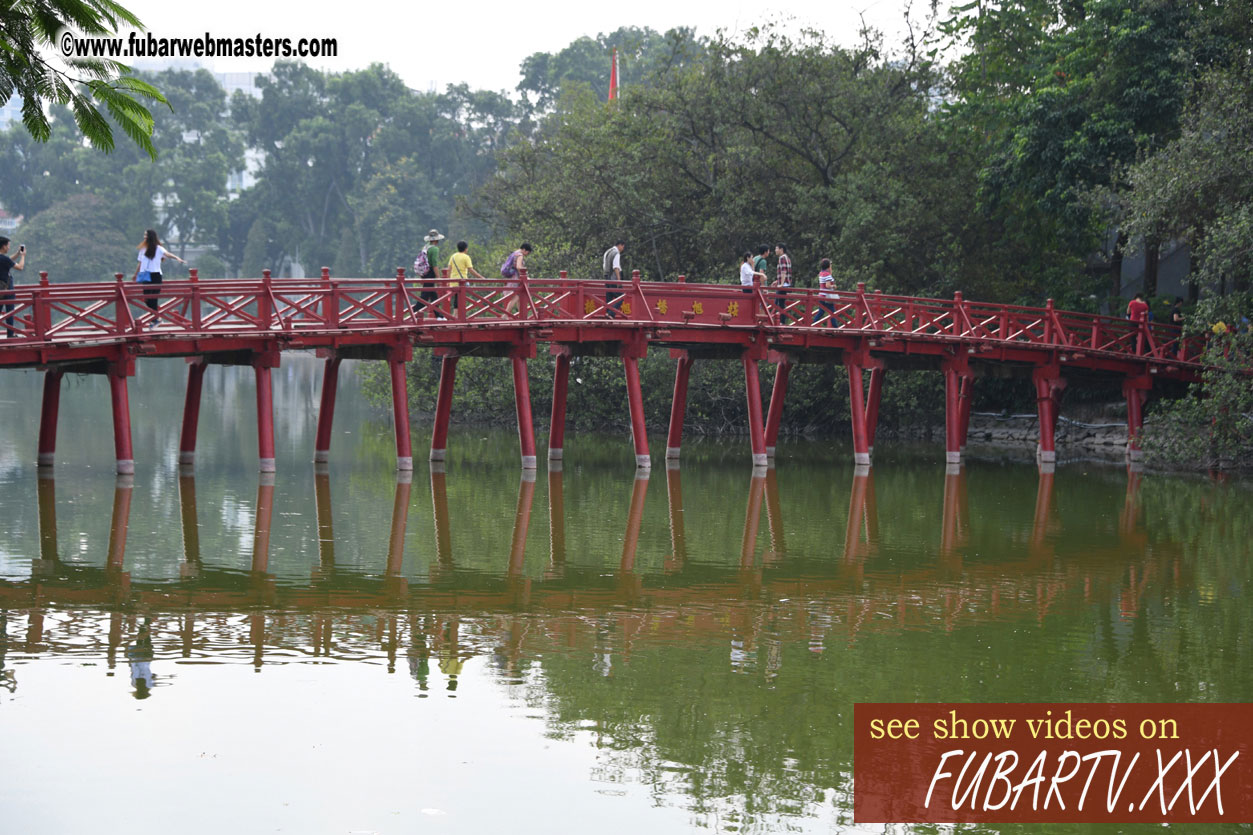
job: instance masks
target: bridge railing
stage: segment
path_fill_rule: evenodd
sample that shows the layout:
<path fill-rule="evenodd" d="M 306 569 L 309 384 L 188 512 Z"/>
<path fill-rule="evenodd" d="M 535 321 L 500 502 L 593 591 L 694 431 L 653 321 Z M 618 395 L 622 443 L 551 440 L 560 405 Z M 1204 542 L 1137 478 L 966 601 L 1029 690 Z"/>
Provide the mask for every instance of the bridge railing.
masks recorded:
<path fill-rule="evenodd" d="M 189 279 L 165 282 L 156 289 L 127 281 L 62 284 L 18 285 L 8 296 L 11 339 L 0 341 L 0 349 L 40 343 L 133 337 L 155 326 L 157 335 L 278 333 L 402 329 L 418 326 L 515 326 L 520 321 L 601 323 L 633 322 L 696 327 L 771 327 L 801 332 L 858 331 L 892 337 L 1065 349 L 1075 352 L 1196 363 L 1205 344 L 1202 337 L 1183 338 L 1178 327 L 1060 310 L 965 301 L 959 293 L 951 300 L 888 295 L 879 292 L 760 287 L 689 283 L 552 279 L 416 280 L 399 271 L 393 279 L 334 278 L 324 275 L 298 279 Z M 147 304 L 151 298 L 158 299 L 155 313 Z"/>

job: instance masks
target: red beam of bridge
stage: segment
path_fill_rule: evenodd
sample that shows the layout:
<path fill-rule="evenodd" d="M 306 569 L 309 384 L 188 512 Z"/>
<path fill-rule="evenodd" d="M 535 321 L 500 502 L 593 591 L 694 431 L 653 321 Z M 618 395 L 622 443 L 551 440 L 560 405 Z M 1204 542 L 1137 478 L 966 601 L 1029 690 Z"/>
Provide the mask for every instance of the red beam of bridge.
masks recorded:
<path fill-rule="evenodd" d="M 859 288 L 830 297 L 802 288 L 742 289 L 725 285 L 641 282 L 637 272 L 610 295 L 604 281 L 523 278 L 517 290 L 495 280 L 467 283 L 431 282 L 437 298 L 417 311 L 403 269 L 389 279 L 333 279 L 325 268 L 318 278 L 200 280 L 194 269 L 188 280 L 165 282 L 155 314 L 145 304 L 144 288 L 122 281 L 75 284 L 18 285 L 12 292 L 15 337 L 0 342 L 0 367 L 46 369 L 38 462 L 49 467 L 54 459 L 60 376 L 66 373 L 106 373 L 111 385 L 117 471 L 133 472 L 127 380 L 137 358 L 183 356 L 191 362 L 179 460 L 194 461 L 200 382 L 207 364 L 250 365 L 256 370 L 260 469 L 272 469 L 274 453 L 270 374 L 285 350 L 314 349 L 327 359 L 314 458 L 328 459 L 339 360 L 347 358 L 384 360 L 390 365 L 399 470 L 412 468 L 404 367 L 416 348 L 433 348 L 444 360 L 430 457 L 440 461 L 445 453 L 458 356 L 507 356 L 513 365 L 522 467 L 537 466 L 526 366 L 540 343 L 550 344 L 557 361 L 548 458 L 563 455 L 568 364 L 573 356 L 619 356 L 623 360 L 637 466 L 650 467 L 637 363 L 652 345 L 670 348 L 677 364 L 666 457 L 679 457 L 688 378 L 694 360 L 739 360 L 744 364 L 752 457 L 759 464 L 774 454 L 792 364 L 841 363 L 849 370 L 854 454 L 859 465 L 871 462 L 880 394 L 887 370 L 942 370 L 946 387 L 946 459 L 959 463 L 965 443 L 974 382 L 982 374 L 1017 374 L 1034 379 L 1041 430 L 1040 461 L 1055 460 L 1053 433 L 1065 384 L 1078 378 L 1122 388 L 1128 403 L 1129 455 L 1137 456 L 1144 401 L 1159 379 L 1188 382 L 1199 378 L 1203 338 L 1185 338 L 1172 326 L 1057 310 L 976 302 L 892 296 Z M 775 385 L 764 420 L 757 366 L 763 359 L 776 363 Z"/>

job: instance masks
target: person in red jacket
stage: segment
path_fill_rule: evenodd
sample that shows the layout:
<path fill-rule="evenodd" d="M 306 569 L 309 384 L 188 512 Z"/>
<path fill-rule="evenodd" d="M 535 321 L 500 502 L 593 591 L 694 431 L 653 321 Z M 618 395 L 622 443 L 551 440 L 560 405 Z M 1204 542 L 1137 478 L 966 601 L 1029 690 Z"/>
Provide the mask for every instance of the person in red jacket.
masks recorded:
<path fill-rule="evenodd" d="M 1145 301 L 1143 293 L 1136 293 L 1134 297 L 1127 306 L 1126 317 L 1135 322 L 1145 322 L 1148 320 L 1149 304 Z"/>

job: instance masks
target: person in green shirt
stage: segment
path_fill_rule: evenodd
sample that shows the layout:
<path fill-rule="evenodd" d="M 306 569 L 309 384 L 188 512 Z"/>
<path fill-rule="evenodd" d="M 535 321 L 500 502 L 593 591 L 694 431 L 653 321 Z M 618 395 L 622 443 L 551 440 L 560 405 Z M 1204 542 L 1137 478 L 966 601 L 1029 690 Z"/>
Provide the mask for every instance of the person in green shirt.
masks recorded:
<path fill-rule="evenodd" d="M 424 279 L 434 279 L 438 278 L 439 249 L 438 242 L 443 240 L 444 236 L 435 229 L 431 229 L 424 239 L 426 243 L 422 251 L 426 254 L 427 262 L 427 267 L 425 271 L 420 277 Z M 438 297 L 433 281 L 423 282 L 420 296 L 424 308 L 435 302 Z"/>

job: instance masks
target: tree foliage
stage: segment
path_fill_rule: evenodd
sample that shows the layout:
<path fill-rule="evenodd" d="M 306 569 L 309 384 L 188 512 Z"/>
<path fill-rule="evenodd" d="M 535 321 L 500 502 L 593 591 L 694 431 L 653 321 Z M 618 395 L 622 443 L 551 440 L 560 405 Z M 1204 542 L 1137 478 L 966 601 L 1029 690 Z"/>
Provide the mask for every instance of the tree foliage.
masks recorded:
<path fill-rule="evenodd" d="M 102 197 L 90 194 L 79 194 L 67 198 L 26 220 L 16 235 L 27 246 L 28 258 L 26 272 L 21 280 L 25 283 L 33 283 L 38 280 L 37 271 L 47 272 L 52 282 L 81 282 L 113 280 L 115 273 L 132 271 L 135 260 L 135 245 L 116 213 Z"/>
<path fill-rule="evenodd" d="M 68 67 L 57 66 L 46 57 L 46 50 L 58 51 L 58 36 L 68 29 L 89 36 L 114 35 L 123 23 L 141 29 L 141 21 L 114 0 L 35 0 L 0 5 L 0 101 L 6 101 L 15 93 L 22 98 L 23 126 L 37 142 L 48 141 L 53 129 L 45 109 L 50 103 L 68 108 L 76 125 L 94 146 L 107 152 L 114 149 L 114 128 L 119 128 L 154 160 L 158 153 L 151 139 L 154 126 L 153 116 L 140 100 L 167 103 L 156 87 L 131 75 L 128 66 L 105 58 L 67 59 Z"/>

